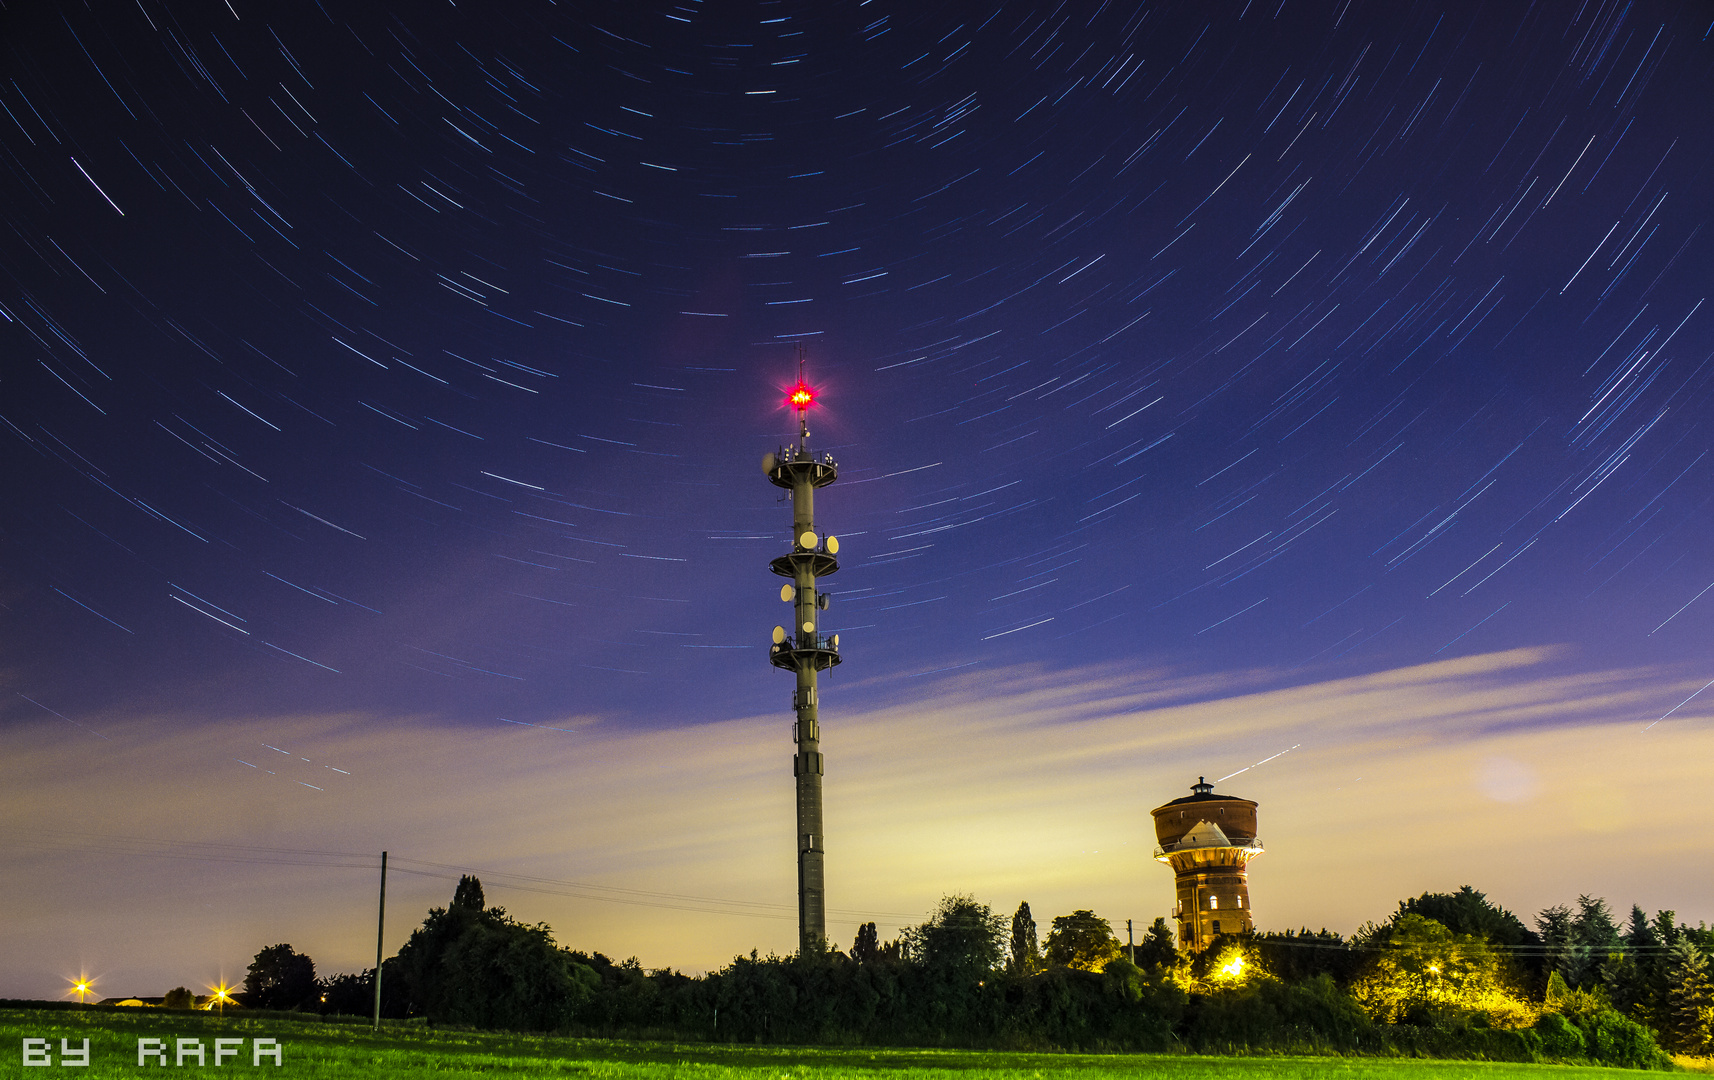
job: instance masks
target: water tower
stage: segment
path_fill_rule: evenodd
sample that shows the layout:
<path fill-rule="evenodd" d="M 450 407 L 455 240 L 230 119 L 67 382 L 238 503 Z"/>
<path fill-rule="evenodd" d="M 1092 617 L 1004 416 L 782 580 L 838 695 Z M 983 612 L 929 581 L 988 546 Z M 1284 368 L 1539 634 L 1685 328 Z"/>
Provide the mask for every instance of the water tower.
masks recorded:
<path fill-rule="evenodd" d="M 1192 951 L 1205 950 L 1217 934 L 1238 934 L 1254 929 L 1247 884 L 1246 864 L 1264 850 L 1257 836 L 1257 802 L 1214 792 L 1201 776 L 1190 794 L 1152 810 L 1158 842 L 1154 852 L 1156 860 L 1172 866 L 1176 876 L 1177 902 L 1174 910 L 1180 947 Z"/>
<path fill-rule="evenodd" d="M 837 572 L 838 539 L 818 531 L 814 518 L 814 491 L 837 480 L 837 466 L 830 454 L 815 455 L 808 447 L 807 413 L 816 395 L 803 376 L 803 353 L 799 350 L 800 378 L 786 401 L 797 415 L 798 440 L 764 456 L 762 469 L 771 483 L 787 491 L 793 507 L 790 550 L 770 561 L 771 572 L 791 580 L 781 586 L 780 599 L 792 605 L 791 626 L 775 626 L 769 658 L 772 665 L 796 674 L 793 768 L 796 788 L 796 834 L 800 921 L 800 952 L 809 953 L 823 949 L 826 939 L 822 794 L 823 754 L 819 751 L 818 673 L 840 663 L 839 636 L 821 631 L 821 612 L 827 608 L 827 594 L 817 590 L 817 578 Z"/>

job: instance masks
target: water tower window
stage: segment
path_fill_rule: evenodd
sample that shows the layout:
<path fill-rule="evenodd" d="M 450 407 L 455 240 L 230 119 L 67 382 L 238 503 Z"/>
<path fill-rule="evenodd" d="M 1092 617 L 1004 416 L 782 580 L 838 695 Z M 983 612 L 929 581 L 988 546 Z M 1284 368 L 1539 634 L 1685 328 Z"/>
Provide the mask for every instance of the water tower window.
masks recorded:
<path fill-rule="evenodd" d="M 1218 896 L 1210 896 L 1210 909 L 1218 909 Z"/>
<path fill-rule="evenodd" d="M 1220 927 L 1220 922 L 1215 920 L 1212 924 L 1213 933 L 1218 934 L 1221 932 Z"/>

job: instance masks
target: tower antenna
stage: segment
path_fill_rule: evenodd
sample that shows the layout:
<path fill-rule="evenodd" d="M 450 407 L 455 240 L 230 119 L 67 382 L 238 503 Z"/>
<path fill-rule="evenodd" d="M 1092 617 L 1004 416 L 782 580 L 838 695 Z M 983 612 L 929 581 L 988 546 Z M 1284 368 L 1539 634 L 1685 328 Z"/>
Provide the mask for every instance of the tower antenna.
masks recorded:
<path fill-rule="evenodd" d="M 801 954 L 816 953 L 826 947 L 824 848 L 822 801 L 823 754 L 819 751 L 818 673 L 841 663 L 838 635 L 822 633 L 819 614 L 827 608 L 828 596 L 818 592 L 817 578 L 837 572 L 838 538 L 820 534 L 814 520 L 814 491 L 837 480 L 837 466 L 830 453 L 817 457 L 808 446 L 807 413 L 817 394 L 807 381 L 805 349 L 797 342 L 799 377 L 787 399 L 798 420 L 798 441 L 763 457 L 763 470 L 771 483 L 788 491 L 794 508 L 790 551 L 770 561 L 771 572 L 791 580 L 780 588 L 780 599 L 792 605 L 792 627 L 775 626 L 769 657 L 771 665 L 796 674 L 793 769 L 796 789 L 796 830 Z"/>
<path fill-rule="evenodd" d="M 807 381 L 806 366 L 806 351 L 803 344 L 800 340 L 795 345 L 799 371 L 799 376 L 791 394 L 789 400 L 797 416 L 799 431 L 798 443 L 796 448 L 800 455 L 808 454 L 807 439 L 809 435 L 807 424 L 807 410 L 815 400 L 816 392 Z"/>

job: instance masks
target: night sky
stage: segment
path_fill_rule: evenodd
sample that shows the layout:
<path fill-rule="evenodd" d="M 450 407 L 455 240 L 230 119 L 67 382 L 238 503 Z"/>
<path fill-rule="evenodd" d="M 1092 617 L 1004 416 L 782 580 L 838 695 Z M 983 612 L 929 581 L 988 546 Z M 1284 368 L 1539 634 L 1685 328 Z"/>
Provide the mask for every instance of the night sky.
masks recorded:
<path fill-rule="evenodd" d="M 1219 788 L 1259 800 L 1268 855 L 1251 869 L 1258 925 L 1351 928 L 1411 893 L 1472 883 L 1523 915 L 1586 891 L 1714 918 L 1708 799 L 1714 639 L 1714 303 L 1714 9 L 1706 3 L 1278 3 L 520 2 L 416 6 L 136 2 L 14 6 L 0 18 L 0 516 L 0 547 L 6 992 L 59 995 L 62 977 L 101 969 L 115 994 L 235 977 L 260 946 L 288 939 L 330 971 L 373 963 L 373 869 L 381 848 L 404 860 L 393 939 L 450 896 L 456 866 L 484 870 L 490 897 L 576 946 L 697 970 L 794 941 L 789 680 L 766 663 L 791 515 L 759 463 L 796 431 L 785 402 L 801 345 L 815 387 L 811 444 L 840 463 L 817 517 L 843 544 L 824 628 L 841 633 L 845 663 L 822 683 L 831 926 L 840 945 L 868 918 L 888 935 L 955 889 L 1047 918 L 1079 906 L 1145 924 L 1171 907 L 1170 873 L 1150 861 L 1149 808 L 1288 750 Z"/>

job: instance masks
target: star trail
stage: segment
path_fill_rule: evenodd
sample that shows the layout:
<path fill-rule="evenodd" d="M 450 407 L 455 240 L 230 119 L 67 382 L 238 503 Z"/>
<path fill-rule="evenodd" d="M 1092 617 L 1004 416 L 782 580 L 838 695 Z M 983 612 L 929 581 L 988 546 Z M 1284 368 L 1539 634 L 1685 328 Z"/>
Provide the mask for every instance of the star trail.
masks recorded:
<path fill-rule="evenodd" d="M 1700 3 L 1054 2 L 896 3 L 892 0 L 366 5 L 140 1 L 127 5 L 13 7 L 0 34 L 0 382 L 7 726 L 59 725 L 67 756 L 97 754 L 106 725 L 141 716 L 158 730 L 222 718 L 387 715 L 462 732 L 475 756 L 489 739 L 648 733 L 775 713 L 780 734 L 755 752 L 785 761 L 790 717 L 765 658 L 778 606 L 765 564 L 791 541 L 758 461 L 796 431 L 784 400 L 801 343 L 819 396 L 809 424 L 842 471 L 817 512 L 845 547 L 827 618 L 859 674 L 829 680 L 824 723 L 838 740 L 839 701 L 900 701 L 936 681 L 1106 669 L 1203 681 L 1187 698 L 1337 680 L 1526 648 L 1572 670 L 1649 669 L 1659 688 L 1611 714 L 1632 727 L 1709 715 L 1692 691 L 1714 675 L 1714 457 L 1707 417 L 1714 380 L 1713 12 Z M 1219 745 L 1211 776 L 1305 745 L 1253 774 L 1316 772 L 1314 741 L 1289 733 Z M 228 754 L 198 778 L 236 798 L 280 778 Z M 290 782 L 309 800 L 359 781 L 336 769 Z M 1516 723 L 1552 730 L 1550 708 Z"/>

